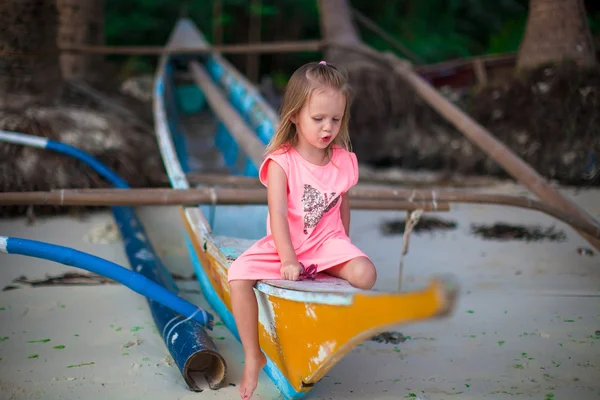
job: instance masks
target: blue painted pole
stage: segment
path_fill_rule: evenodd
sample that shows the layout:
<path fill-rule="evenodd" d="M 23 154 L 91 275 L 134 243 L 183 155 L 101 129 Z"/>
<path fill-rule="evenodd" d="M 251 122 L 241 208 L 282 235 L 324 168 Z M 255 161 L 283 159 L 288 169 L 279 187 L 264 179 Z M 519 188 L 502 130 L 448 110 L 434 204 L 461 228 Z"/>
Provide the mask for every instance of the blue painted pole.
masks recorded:
<path fill-rule="evenodd" d="M 87 270 L 106 277 L 120 283 L 134 291 L 175 311 L 199 323 L 203 326 L 212 329 L 214 318 L 211 314 L 176 295 L 151 279 L 137 272 L 132 271 L 112 262 L 71 248 L 33 240 L 0 236 L 0 251 L 9 254 L 19 254 L 57 262 L 62 264 Z"/>
<path fill-rule="evenodd" d="M 227 369 L 225 361 L 218 351 L 214 342 L 204 329 L 205 326 L 211 330 L 213 315 L 196 307 L 192 312 L 188 307 L 184 313 L 170 308 L 182 305 L 171 296 L 164 297 L 154 292 L 150 296 L 146 296 L 153 318 L 167 348 L 189 387 L 192 391 L 202 391 L 195 380 L 198 372 L 202 372 L 211 389 L 218 389 L 225 380 Z M 150 281 L 170 292 L 177 298 L 178 289 L 170 274 L 156 254 L 149 241 L 141 223 L 132 207 L 112 207 L 114 217 L 123 237 L 126 253 L 132 269 Z M 51 150 L 79 159 L 88 165 L 117 188 L 129 188 L 128 184 L 109 168 L 90 155 L 74 147 L 42 137 L 0 130 L 0 141 Z M 19 254 L 50 259 L 51 254 L 42 251 L 42 246 L 18 247 L 19 242 L 10 241 L 23 251 Z M 168 306 L 156 300 L 157 295 L 161 301 L 168 297 L 172 302 Z M 196 318 L 206 322 L 204 327 Z M 9 240 L 4 245 L 7 250 Z M 157 289 L 153 284 L 151 289 Z"/>

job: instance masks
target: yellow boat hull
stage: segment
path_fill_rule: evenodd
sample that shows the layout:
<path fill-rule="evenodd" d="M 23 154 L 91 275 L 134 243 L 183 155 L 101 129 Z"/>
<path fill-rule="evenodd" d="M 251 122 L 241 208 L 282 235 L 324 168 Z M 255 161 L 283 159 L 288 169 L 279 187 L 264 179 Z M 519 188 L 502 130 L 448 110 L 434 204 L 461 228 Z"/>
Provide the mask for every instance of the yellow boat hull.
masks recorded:
<path fill-rule="evenodd" d="M 456 290 L 453 284 L 441 279 L 433 279 L 426 289 L 408 292 L 384 293 L 375 291 L 313 290 L 291 290 L 285 281 L 259 282 L 255 288 L 259 309 L 259 338 L 261 348 L 268 359 L 265 371 L 287 399 L 299 399 L 357 344 L 396 325 L 447 315 L 455 304 Z M 197 275 L 207 300 L 223 320 L 225 324 L 239 340 L 239 336 L 231 312 L 230 293 L 227 278 L 228 263 L 232 262 L 212 238 L 199 209 L 182 209 L 191 257 L 195 265 Z M 338 278 L 318 278 L 313 282 L 305 283 L 320 288 L 334 287 L 330 281 Z"/>

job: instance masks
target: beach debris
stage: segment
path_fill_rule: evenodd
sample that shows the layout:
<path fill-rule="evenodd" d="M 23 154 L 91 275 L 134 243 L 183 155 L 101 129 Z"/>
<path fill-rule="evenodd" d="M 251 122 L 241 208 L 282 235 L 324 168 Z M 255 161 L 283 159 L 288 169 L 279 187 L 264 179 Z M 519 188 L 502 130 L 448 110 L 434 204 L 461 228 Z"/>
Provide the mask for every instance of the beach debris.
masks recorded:
<path fill-rule="evenodd" d="M 452 230 L 457 228 L 457 222 L 446 220 L 434 217 L 429 217 L 423 216 L 413 228 L 413 232 L 417 233 L 426 232 L 432 232 L 438 230 Z M 393 220 L 389 220 L 382 223 L 380 229 L 382 234 L 387 235 L 404 234 L 406 223 L 405 219 L 395 219 Z"/>
<path fill-rule="evenodd" d="M 160 360 L 156 366 L 164 365 L 170 367 L 172 367 L 174 364 L 175 366 L 172 356 L 168 356 Z"/>
<path fill-rule="evenodd" d="M 129 341 L 121 346 L 121 349 L 131 348 L 131 347 L 139 345 L 144 341 L 138 338 L 137 339 Z"/>
<path fill-rule="evenodd" d="M 422 400 L 426 400 L 423 398 L 418 396 L 414 393 L 413 392 L 409 392 L 408 394 L 403 397 L 406 399 Z"/>
<path fill-rule="evenodd" d="M 592 250 L 588 248 L 581 247 L 577 249 L 578 254 L 580 255 L 584 255 L 592 257 L 595 255 L 593 251 Z"/>
<path fill-rule="evenodd" d="M 26 284 L 34 287 L 43 286 L 52 286 L 59 285 L 63 286 L 80 285 L 90 285 L 113 284 L 118 284 L 118 282 L 100 275 L 89 273 L 66 272 L 62 274 L 53 276 L 46 275 L 46 278 L 36 280 L 27 278 L 26 276 L 21 276 L 13 280 L 14 283 Z"/>
<path fill-rule="evenodd" d="M 67 366 L 67 368 L 75 368 L 79 367 L 86 366 L 94 365 L 96 363 L 94 362 L 87 362 L 83 363 L 77 364 Z"/>
<path fill-rule="evenodd" d="M 379 343 L 383 343 L 387 344 L 389 343 L 393 344 L 397 344 L 405 342 L 409 338 L 405 336 L 400 332 L 385 331 L 370 338 L 369 340 L 374 341 Z"/>
<path fill-rule="evenodd" d="M 483 225 L 471 224 L 471 232 L 477 236 L 490 240 L 523 240 L 528 242 L 533 241 L 541 241 L 545 239 L 552 241 L 566 241 L 567 237 L 563 230 L 555 231 L 555 227 L 544 228 L 540 226 L 511 225 L 504 223 L 497 223 L 492 225 Z"/>

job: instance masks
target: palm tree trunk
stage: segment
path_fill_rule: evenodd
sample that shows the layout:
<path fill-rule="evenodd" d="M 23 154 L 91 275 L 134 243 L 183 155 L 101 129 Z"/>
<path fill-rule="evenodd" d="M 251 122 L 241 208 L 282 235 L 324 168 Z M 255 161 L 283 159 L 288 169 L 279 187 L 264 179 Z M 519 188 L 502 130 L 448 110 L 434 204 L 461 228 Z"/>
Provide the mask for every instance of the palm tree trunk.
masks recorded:
<path fill-rule="evenodd" d="M 325 52 L 325 59 L 347 71 L 351 85 L 354 90 L 354 101 L 351 109 L 350 130 L 352 145 L 359 159 L 367 163 L 390 158 L 394 155 L 402 152 L 402 140 L 398 139 L 398 122 L 410 120 L 411 109 L 410 104 L 415 101 L 414 91 L 397 75 L 386 70 L 369 58 L 348 48 L 363 48 L 367 46 L 362 43 L 352 18 L 350 0 L 319 0 L 319 8 L 322 36 L 326 41 L 342 44 L 345 48 L 328 47 Z"/>
<path fill-rule="evenodd" d="M 257 43 L 261 41 L 261 32 L 262 16 L 260 10 L 262 6 L 262 0 L 251 0 L 251 4 L 249 12 L 249 22 L 248 43 Z M 246 60 L 246 75 L 251 82 L 256 83 L 259 81 L 260 62 L 260 54 L 248 54 Z"/>
<path fill-rule="evenodd" d="M 583 0 L 529 0 L 529 14 L 524 37 L 519 50 L 517 62 L 517 68 L 530 68 L 548 62 L 558 63 L 568 59 L 574 60 L 582 66 L 591 66 L 595 64 L 595 52 L 590 30 L 587 19 Z"/>
<path fill-rule="evenodd" d="M 41 104 L 49 103 L 59 95 L 62 85 L 62 78 L 59 62 L 59 55 L 56 41 L 57 15 L 55 0 L 1 0 L 0 8 L 0 108 L 20 109 L 36 103 Z"/>
<path fill-rule="evenodd" d="M 100 0 L 56 0 L 59 13 L 58 46 L 83 45 L 101 45 L 105 44 L 104 31 L 104 1 Z M 80 80 L 90 82 L 97 81 L 101 76 L 101 71 L 105 56 L 76 53 L 63 53 L 60 58 L 61 68 L 65 78 Z"/>
<path fill-rule="evenodd" d="M 323 38 L 328 41 L 339 43 L 348 46 L 360 46 L 362 43 L 357 30 L 353 23 L 351 12 L 351 6 L 347 0 L 319 0 L 320 26 Z M 326 59 L 332 62 L 340 62 L 354 56 L 354 54 L 350 54 L 346 51 L 341 51 L 333 47 L 328 47 L 325 53 Z"/>

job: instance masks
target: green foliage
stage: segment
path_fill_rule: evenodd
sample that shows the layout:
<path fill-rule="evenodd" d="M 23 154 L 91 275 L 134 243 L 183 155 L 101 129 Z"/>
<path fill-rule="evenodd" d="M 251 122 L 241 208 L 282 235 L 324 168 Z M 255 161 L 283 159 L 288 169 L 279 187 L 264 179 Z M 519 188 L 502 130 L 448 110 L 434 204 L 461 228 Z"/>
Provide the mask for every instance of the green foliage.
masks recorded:
<path fill-rule="evenodd" d="M 383 29 L 427 62 L 438 62 L 453 58 L 472 56 L 487 53 L 492 46 L 498 52 L 513 51 L 516 36 L 520 42 L 520 26 L 513 21 L 525 20 L 527 12 L 527 5 L 525 0 L 498 0 L 494 1 L 468 0 L 399 0 L 377 3 L 364 0 L 351 2 L 354 6 L 377 23 Z M 389 48 L 389 46 L 374 34 L 361 29 L 363 39 L 378 49 Z"/>
<path fill-rule="evenodd" d="M 528 9 L 526 0 L 389 0 L 383 1 L 361 0 L 348 0 L 351 6 L 362 12 L 389 34 L 428 63 L 484 54 L 517 51 L 523 35 Z M 213 0 L 105 0 L 106 40 L 108 45 L 163 45 L 185 6 L 187 14 L 199 27 L 208 40 L 212 42 L 213 29 L 220 24 L 222 29 L 224 43 L 238 43 L 247 41 L 249 16 L 253 14 L 261 16 L 261 36 L 263 41 L 317 39 L 321 37 L 318 4 L 318 0 L 262 0 L 258 7 L 252 0 L 222 0 L 222 13 L 214 19 Z M 277 81 L 284 81 L 283 77 L 303 62 L 314 61 L 318 54 L 313 52 L 261 56 L 261 68 L 277 77 Z M 157 57 L 138 57 L 126 59 L 114 55 L 113 59 L 122 61 L 125 73 L 136 71 L 152 71 Z M 396 50 L 376 34 L 362 27 L 357 23 L 361 37 L 365 42 L 380 50 Z M 595 9 L 589 17 L 591 31 L 596 34 L 600 31 L 600 14 Z M 242 64 L 243 56 L 231 56 L 233 60 Z"/>
<path fill-rule="evenodd" d="M 520 18 L 511 20 L 505 22 L 500 31 L 490 36 L 489 44 L 486 53 L 497 53 L 514 52 L 518 51 L 525 29 L 526 21 L 526 15 Z"/>
<path fill-rule="evenodd" d="M 256 6 L 252 3 L 250 6 L 250 13 L 263 16 L 272 16 L 277 14 L 278 10 L 279 9 L 275 6 L 265 5 L 263 4 Z"/>
<path fill-rule="evenodd" d="M 588 21 L 592 35 L 599 35 L 600 33 L 600 12 L 595 13 L 597 14 L 592 15 L 588 15 Z"/>

